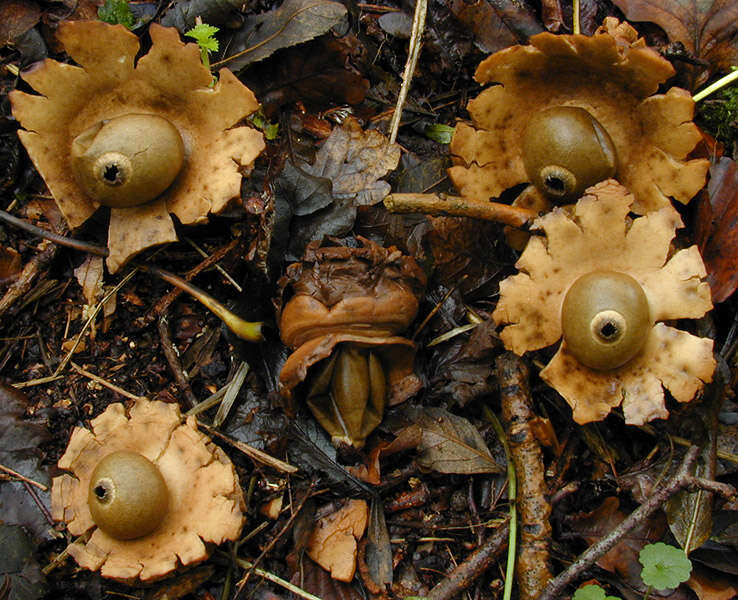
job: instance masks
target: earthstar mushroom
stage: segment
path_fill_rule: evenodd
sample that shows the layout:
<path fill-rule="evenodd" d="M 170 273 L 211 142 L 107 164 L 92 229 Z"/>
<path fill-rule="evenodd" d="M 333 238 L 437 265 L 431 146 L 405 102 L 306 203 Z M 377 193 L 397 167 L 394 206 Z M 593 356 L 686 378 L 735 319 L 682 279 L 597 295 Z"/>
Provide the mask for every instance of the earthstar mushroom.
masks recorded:
<path fill-rule="evenodd" d="M 9 94 L 13 112 L 23 128 L 18 134 L 71 228 L 81 226 L 101 205 L 110 206 L 107 267 L 113 272 L 120 268 L 128 259 L 145 248 L 177 239 L 170 212 L 184 224 L 204 223 L 209 213 L 218 213 L 239 197 L 242 177 L 250 172 L 254 160 L 265 146 L 261 133 L 238 123 L 259 107 L 254 95 L 228 69 L 222 69 L 214 86 L 211 71 L 202 64 L 197 43 L 182 44 L 177 30 L 152 24 L 149 29 L 152 45 L 148 53 L 137 59 L 139 39 L 124 27 L 96 21 L 61 22 L 56 34 L 64 49 L 79 66 L 47 59 L 21 74 L 40 96 L 15 90 Z"/>
<path fill-rule="evenodd" d="M 716 364 L 712 354 L 713 341 L 677 329 L 661 321 L 701 317 L 712 308 L 705 268 L 696 245 L 675 252 L 670 246 L 677 227 L 683 226 L 678 213 L 670 206 L 632 220 L 628 216 L 635 197 L 612 178 L 591 187 L 573 208 L 560 207 L 534 221 L 533 230 L 542 230 L 545 235 L 532 235 L 516 266 L 520 272 L 500 282 L 500 298 L 493 315 L 505 347 L 519 355 L 551 345 L 564 338 L 555 355 L 540 373 L 541 378 L 557 390 L 572 407 L 574 420 L 580 423 L 601 420 L 622 402 L 626 423 L 639 425 L 654 419 L 667 417 L 663 387 L 679 402 L 689 402 L 710 381 Z"/>
<path fill-rule="evenodd" d="M 426 283 L 425 275 L 412 258 L 404 255 L 394 247 L 384 248 L 368 239 L 358 237 L 362 247 L 354 248 L 337 245 L 320 246 L 320 242 L 310 242 L 302 261 L 290 266 L 280 285 L 293 293 L 282 309 L 279 318 L 280 335 L 284 343 L 293 350 L 282 368 L 279 381 L 281 394 L 289 400 L 296 393 L 304 398 L 316 418 L 331 435 L 334 443 L 362 447 L 369 433 L 381 422 L 385 406 L 400 403 L 419 390 L 421 383 L 412 370 L 416 348 L 412 341 L 398 335 L 408 327 L 417 314 L 420 295 Z"/>
<path fill-rule="evenodd" d="M 76 426 L 58 467 L 71 473 L 54 478 L 51 493 L 52 517 L 66 523 L 68 531 L 76 537 L 90 532 L 89 540 L 70 544 L 67 550 L 82 567 L 100 571 L 103 576 L 128 582 L 151 581 L 172 574 L 179 565 L 188 566 L 205 560 L 214 545 L 237 539 L 243 526 L 245 505 L 234 467 L 223 451 L 199 431 L 194 416 L 183 420 L 177 405 L 158 401 L 138 400 L 127 413 L 122 404 L 110 404 L 101 415 L 91 420 L 92 430 Z"/>
<path fill-rule="evenodd" d="M 664 94 L 655 94 L 659 86 L 675 73 L 670 63 L 648 47 L 631 26 L 609 17 L 593 36 L 543 33 L 530 37 L 529 44 L 510 47 L 491 55 L 479 64 L 474 78 L 481 84 L 492 84 L 467 105 L 473 124 L 458 123 L 450 147 L 455 163 L 448 173 L 463 197 L 479 200 L 497 199 L 505 190 L 526 182 L 535 185 L 536 194 L 529 189 L 520 196 L 521 206 L 544 210 L 548 203 L 574 202 L 586 188 L 612 176 L 634 193 L 633 211 L 640 215 L 669 205 L 672 197 L 685 204 L 704 186 L 709 160 L 687 158 L 702 136 L 692 120 L 695 105 L 688 91 L 673 87 Z"/>

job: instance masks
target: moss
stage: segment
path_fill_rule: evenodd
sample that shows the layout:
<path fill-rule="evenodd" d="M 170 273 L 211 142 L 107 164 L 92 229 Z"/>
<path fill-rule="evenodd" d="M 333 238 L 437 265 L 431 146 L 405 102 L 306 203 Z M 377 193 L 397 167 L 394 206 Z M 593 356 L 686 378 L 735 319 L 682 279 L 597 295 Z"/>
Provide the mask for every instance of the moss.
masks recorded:
<path fill-rule="evenodd" d="M 723 143 L 730 144 L 738 142 L 738 86 L 732 86 L 719 91 L 710 98 L 698 104 L 698 122 L 706 131 Z"/>

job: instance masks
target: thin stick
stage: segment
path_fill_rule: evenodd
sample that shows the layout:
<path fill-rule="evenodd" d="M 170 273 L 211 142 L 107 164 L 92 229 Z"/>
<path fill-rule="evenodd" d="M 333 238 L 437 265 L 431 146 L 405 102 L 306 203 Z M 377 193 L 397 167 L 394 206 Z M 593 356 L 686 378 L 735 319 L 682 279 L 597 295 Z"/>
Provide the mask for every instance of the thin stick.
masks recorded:
<path fill-rule="evenodd" d="M 36 226 L 5 211 L 0 210 L 0 219 L 17 227 L 27 232 L 53 242 L 55 244 L 89 253 L 95 255 L 105 257 L 109 256 L 109 250 L 105 247 L 99 246 L 64 236 Z"/>
<path fill-rule="evenodd" d="M 243 292 L 243 288 L 235 280 L 220 264 L 216 263 L 213 267 L 217 270 L 234 286 L 239 293 Z M 207 259 L 209 255 L 192 240 L 186 237 L 182 239 L 190 244 L 198 253 L 203 258 Z"/>
<path fill-rule="evenodd" d="M 166 315 L 161 315 L 157 323 L 157 329 L 160 335 L 161 347 L 168 364 L 175 378 L 177 385 L 184 395 L 190 409 L 198 404 L 198 400 L 191 389 L 188 376 L 185 372 L 182 366 L 177 349 L 172 340 L 169 330 L 168 320 Z"/>
<path fill-rule="evenodd" d="M 564 589 L 593 565 L 601 557 L 620 542 L 625 535 L 647 519 L 652 513 L 662 508 L 667 499 L 685 487 L 699 484 L 699 479 L 692 476 L 690 471 L 698 455 L 700 448 L 692 445 L 687 451 L 675 475 L 661 488 L 653 492 L 651 496 L 605 536 L 582 553 L 567 569 L 551 580 L 537 600 L 557 600 L 564 596 Z"/>
<path fill-rule="evenodd" d="M 270 455 L 265 452 L 247 444 L 229 437 L 225 435 L 208 425 L 198 422 L 199 426 L 206 430 L 211 436 L 216 437 L 232 446 L 243 453 L 256 462 L 262 463 L 275 469 L 290 474 L 298 473 L 298 468 L 292 465 Z"/>
<path fill-rule="evenodd" d="M 406 63 L 401 86 L 398 96 L 396 107 L 391 120 L 389 140 L 390 144 L 394 144 L 396 140 L 399 128 L 403 108 L 411 83 L 416 66 L 422 44 L 422 38 L 426 16 L 427 8 L 427 0 L 417 0 L 414 13 L 408 58 Z"/>
<path fill-rule="evenodd" d="M 737 79 L 738 79 L 738 68 L 736 70 L 727 75 L 724 76 L 715 82 L 693 96 L 693 101 L 698 102 L 715 92 L 728 85 Z"/>
<path fill-rule="evenodd" d="M 572 22 L 573 30 L 572 28 L 574 34 L 581 34 L 580 21 L 580 0 L 573 0 L 573 12 L 572 16 L 573 24 Z"/>
<path fill-rule="evenodd" d="M 396 193 L 388 195 L 384 200 L 385 207 L 391 212 L 402 213 L 420 213 L 434 215 L 467 217 L 503 223 L 515 227 L 521 227 L 535 219 L 539 214 L 529 209 L 484 200 L 441 194 Z"/>
<path fill-rule="evenodd" d="M 80 374 L 105 387 L 125 397 L 136 401 L 141 400 L 145 400 L 146 398 L 132 393 L 86 370 L 72 361 L 70 361 L 70 366 Z"/>
<path fill-rule="evenodd" d="M 42 484 L 30 479 L 26 477 L 14 470 L 1 464 L 0 465 L 0 471 L 2 471 L 21 481 L 25 482 L 38 488 L 45 492 L 48 491 L 48 487 Z"/>
<path fill-rule="evenodd" d="M 322 599 L 308 592 L 273 574 L 258 567 L 254 567 L 253 563 L 236 557 L 236 563 L 244 569 L 253 569 L 254 573 L 278 585 L 307 600 L 322 600 Z"/>
<path fill-rule="evenodd" d="M 450 600 L 454 598 L 471 585 L 482 575 L 504 550 L 507 546 L 510 530 L 509 524 L 506 520 L 485 543 L 469 555 L 466 560 L 440 581 L 427 595 L 426 600 Z"/>

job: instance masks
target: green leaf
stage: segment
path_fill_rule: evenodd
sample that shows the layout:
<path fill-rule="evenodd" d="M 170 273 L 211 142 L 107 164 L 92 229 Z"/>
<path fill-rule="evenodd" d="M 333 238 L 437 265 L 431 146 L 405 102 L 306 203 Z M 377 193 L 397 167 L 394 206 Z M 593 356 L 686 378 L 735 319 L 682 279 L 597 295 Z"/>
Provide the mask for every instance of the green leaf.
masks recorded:
<path fill-rule="evenodd" d="M 425 137 L 442 144 L 450 144 L 455 128 L 444 124 L 431 124 L 425 128 Z"/>
<path fill-rule="evenodd" d="M 654 544 L 648 544 L 641 551 L 639 555 L 639 561 L 643 566 L 641 577 L 644 583 L 658 590 L 673 589 L 679 586 L 679 584 L 688 580 L 692 569 L 692 563 L 682 549 L 659 542 Z"/>
<path fill-rule="evenodd" d="M 107 23 L 124 25 L 128 29 L 132 28 L 136 20 L 128 4 L 128 0 L 105 0 L 105 4 L 98 9 L 98 15 L 99 19 Z"/>
<path fill-rule="evenodd" d="M 209 52 L 213 52 L 219 50 L 219 41 L 213 36 L 219 31 L 218 27 L 203 23 L 200 23 L 185 33 L 185 35 L 194 39 L 202 50 Z"/>
<path fill-rule="evenodd" d="M 605 590 L 597 584 L 588 584 L 576 590 L 572 600 L 620 600 L 619 598 L 612 596 L 606 596 Z"/>

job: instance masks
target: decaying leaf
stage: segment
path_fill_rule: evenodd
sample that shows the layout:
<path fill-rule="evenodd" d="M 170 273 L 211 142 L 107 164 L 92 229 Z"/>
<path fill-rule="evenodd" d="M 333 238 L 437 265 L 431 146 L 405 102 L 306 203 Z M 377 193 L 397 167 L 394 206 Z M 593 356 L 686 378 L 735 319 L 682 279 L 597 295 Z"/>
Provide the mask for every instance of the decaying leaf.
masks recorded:
<path fill-rule="evenodd" d="M 0 523 L 0 546 L 3 550 L 0 554 L 0 597 L 9 600 L 37 600 L 43 596 L 45 588 L 45 581 L 39 565 L 34 556 L 36 549 L 28 535 L 20 526 Z"/>
<path fill-rule="evenodd" d="M 356 218 L 357 207 L 376 204 L 389 193 L 390 185 L 380 179 L 397 166 L 400 156 L 400 147 L 396 144 L 390 144 L 388 139 L 376 130 L 363 130 L 356 119 L 349 116 L 340 127 L 336 127 L 318 152 L 313 164 L 286 165 L 279 186 L 290 203 L 295 218 L 291 228 L 290 254 L 295 258 L 300 257 L 304 249 L 311 240 L 319 240 L 328 235 L 338 236 L 347 233 L 351 228 Z"/>
<path fill-rule="evenodd" d="M 0 7 L 0 46 L 4 46 L 14 41 L 18 37 L 37 24 L 41 16 L 41 10 L 38 4 L 32 0 L 5 0 Z"/>
<path fill-rule="evenodd" d="M 546 237 L 533 236 L 516 265 L 522 272 L 500 283 L 500 299 L 492 318 L 504 328 L 500 335 L 506 347 L 519 354 L 555 343 L 562 337 L 562 306 L 573 283 L 592 273 L 623 273 L 640 288 L 653 327 L 643 330 L 643 342 L 627 360 L 612 368 L 595 368 L 582 364 L 586 357 L 575 356 L 566 340 L 562 343 L 553 359 L 541 372 L 541 377 L 561 394 L 572 407 L 574 420 L 581 424 L 602 419 L 622 402 L 627 424 L 639 424 L 668 415 L 663 388 L 667 388 L 676 400 L 687 403 L 710 381 L 716 364 L 712 354 L 713 340 L 697 337 L 658 321 L 681 318 L 699 318 L 712 308 L 705 270 L 696 245 L 671 254 L 670 245 L 676 229 L 682 225 L 679 214 L 669 206 L 632 221 L 626 219 L 635 198 L 614 180 L 608 180 L 588 189 L 571 214 L 560 207 L 537 220 L 532 228 L 545 230 Z"/>
<path fill-rule="evenodd" d="M 0 284 L 6 283 L 15 279 L 21 271 L 22 267 L 21 255 L 13 248 L 4 246 L 0 246 Z"/>
<path fill-rule="evenodd" d="M 40 420 L 25 417 L 28 401 L 25 394 L 11 387 L 0 385 L 0 464 L 1 464 L 42 485 L 47 485 L 51 482 L 48 473 L 41 465 L 42 454 L 39 446 L 48 440 L 49 435 L 45 426 Z M 22 482 L 12 480 L 0 482 L 0 511 L 1 519 L 4 523 L 21 525 L 39 539 L 48 539 L 50 525 Z M 36 489 L 36 494 L 44 503 L 48 503 L 48 494 Z"/>
<path fill-rule="evenodd" d="M 618 6 L 630 21 L 649 21 L 657 24 L 664 29 L 672 42 L 681 42 L 689 52 L 712 63 L 714 69 L 727 70 L 738 62 L 738 47 L 735 43 L 735 36 L 738 32 L 738 4 L 732 0 L 614 0 L 614 4 Z"/>
<path fill-rule="evenodd" d="M 340 581 L 350 582 L 353 578 L 356 567 L 357 541 L 363 536 L 366 529 L 368 517 L 368 506 L 364 500 L 349 500 L 341 509 L 319 520 L 316 524 L 308 543 L 307 552 L 310 557 L 325 569 L 331 572 L 332 577 Z"/>
<path fill-rule="evenodd" d="M 278 8 L 262 14 L 249 17 L 233 39 L 229 51 L 229 56 L 236 57 L 228 60 L 229 67 L 237 71 L 253 63 L 264 59 L 280 49 L 290 47 L 312 39 L 327 32 L 345 17 L 346 9 L 341 3 L 328 0 L 287 0 Z"/>
<path fill-rule="evenodd" d="M 422 435 L 417 449 L 418 455 L 415 460 L 421 467 L 443 473 L 471 474 L 476 473 L 501 473 L 506 470 L 493 457 L 478 430 L 466 419 L 437 407 L 409 407 L 402 412 L 402 419 L 406 426 L 418 426 L 422 428 Z"/>
<path fill-rule="evenodd" d="M 371 500 L 368 525 L 366 549 L 366 561 L 369 575 L 374 582 L 384 589 L 393 582 L 393 557 L 389 534 L 385 519 L 383 503 L 376 497 Z"/>
<path fill-rule="evenodd" d="M 738 261 L 738 163 L 724 156 L 710 170 L 710 180 L 707 187 L 707 196 L 701 200 L 696 225 L 696 242 L 700 249 L 707 271 L 707 277 L 712 293 L 713 302 L 718 303 L 722 302 L 732 295 L 738 285 L 738 269 L 734 268 Z"/>
<path fill-rule="evenodd" d="M 738 586 L 734 579 L 725 576 L 698 565 L 694 567 L 691 577 L 686 583 L 694 592 L 699 600 L 733 600 L 738 594 Z"/>

